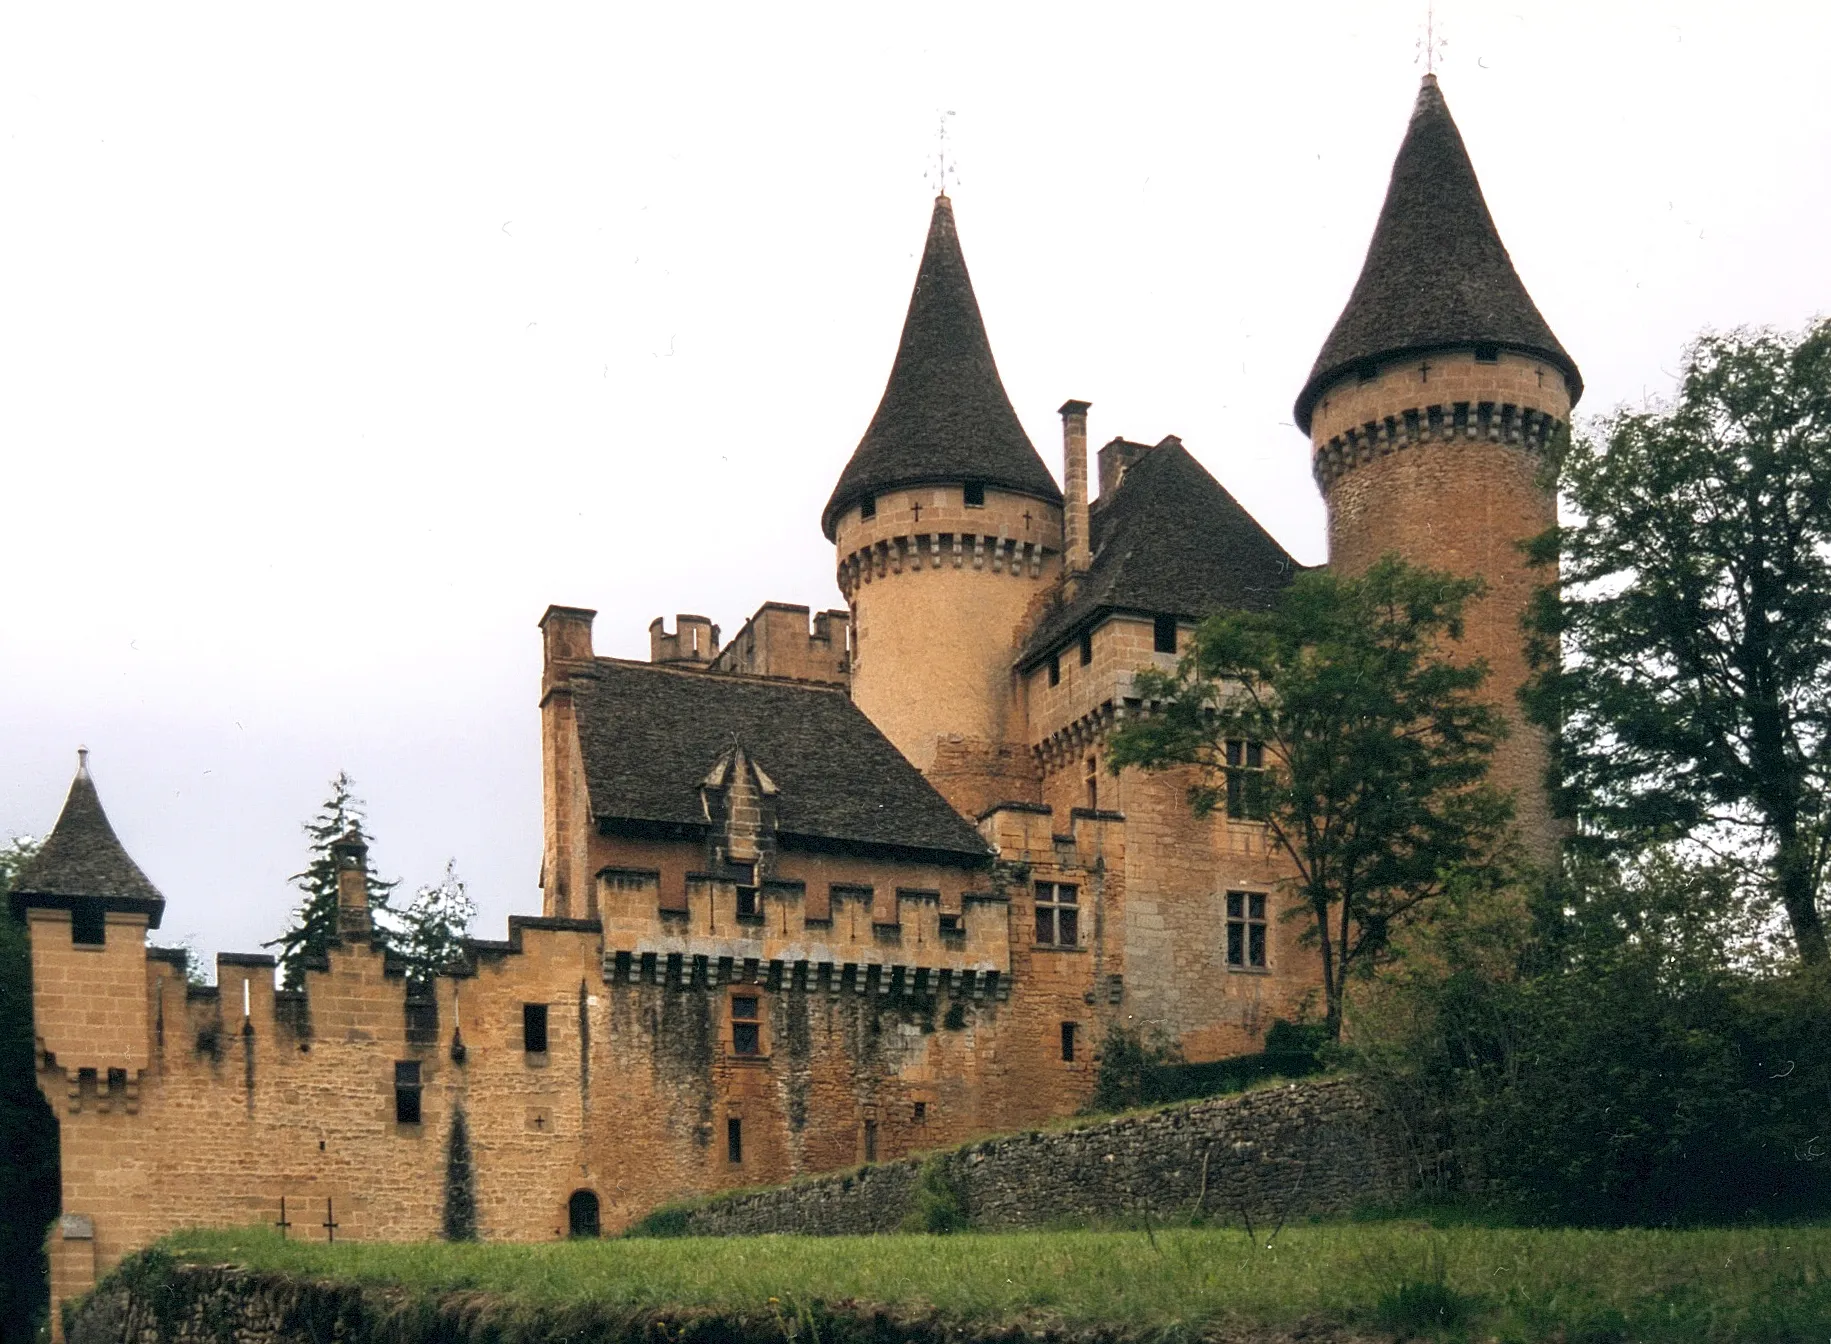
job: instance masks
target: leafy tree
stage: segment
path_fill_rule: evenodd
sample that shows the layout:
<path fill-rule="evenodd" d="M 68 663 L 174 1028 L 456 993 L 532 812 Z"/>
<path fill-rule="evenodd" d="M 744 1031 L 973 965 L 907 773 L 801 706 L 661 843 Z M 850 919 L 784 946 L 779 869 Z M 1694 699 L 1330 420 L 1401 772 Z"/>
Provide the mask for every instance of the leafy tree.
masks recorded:
<path fill-rule="evenodd" d="M 1562 594 L 1547 593 L 1532 617 L 1539 668 L 1527 700 L 1534 719 L 1560 733 L 1566 807 L 1580 819 L 1578 841 L 1597 849 L 1683 835 L 1733 854 L 1741 831 L 1758 836 L 1758 864 L 1784 911 L 1801 961 L 1824 965 L 1828 958 L 1823 909 L 1831 827 L 1831 320 L 1792 338 L 1763 330 L 1704 336 L 1688 349 L 1676 402 L 1644 411 L 1619 410 L 1574 442 L 1561 463 L 1561 488 L 1578 521 L 1537 539 L 1534 558 L 1560 564 Z"/>
<path fill-rule="evenodd" d="M 451 859 L 439 882 L 419 887 L 409 905 L 392 920 L 394 951 L 408 963 L 410 979 L 429 980 L 461 955 L 461 940 L 466 936 L 477 911 Z"/>
<path fill-rule="evenodd" d="M 46 1227 L 58 1212 L 61 1197 L 57 1121 L 37 1088 L 29 949 L 25 929 L 4 906 L 14 878 L 39 847 L 33 839 L 16 837 L 0 849 L 0 1154 L 0 1260 L 0 1341 L 30 1341 L 49 1306 L 48 1273 L 43 1246 Z"/>
<path fill-rule="evenodd" d="M 1510 803 L 1485 780 L 1491 754 L 1506 725 L 1497 710 L 1477 697 L 1488 673 L 1481 661 L 1452 662 L 1442 649 L 1462 635 L 1462 605 L 1481 590 L 1479 582 L 1414 568 L 1390 555 L 1356 578 L 1316 570 L 1298 576 L 1270 612 L 1225 612 L 1207 620 L 1175 673 L 1140 672 L 1135 686 L 1155 711 L 1122 725 L 1109 743 L 1109 769 L 1195 767 L 1190 803 L 1202 815 L 1222 804 L 1260 817 L 1297 872 L 1291 884 L 1312 921 L 1304 937 L 1320 949 L 1328 1036 L 1339 1040 L 1349 977 L 1368 972 L 1390 954 L 1395 933 L 1446 896 L 1493 887 L 1510 873 Z M 1250 743 L 1262 744 L 1263 769 L 1252 769 Z"/>
<path fill-rule="evenodd" d="M 305 870 L 290 879 L 303 895 L 285 933 L 264 945 L 281 949 L 278 956 L 286 988 L 302 988 L 307 963 L 323 956 L 338 935 L 338 881 L 333 845 L 352 832 L 367 843 L 363 803 L 353 794 L 353 780 L 341 771 L 330 783 L 331 793 L 316 816 L 303 826 L 310 842 L 310 860 Z M 369 906 L 376 917 L 376 928 L 383 941 L 389 940 L 388 898 L 399 881 L 383 881 L 370 872 L 367 877 Z"/>

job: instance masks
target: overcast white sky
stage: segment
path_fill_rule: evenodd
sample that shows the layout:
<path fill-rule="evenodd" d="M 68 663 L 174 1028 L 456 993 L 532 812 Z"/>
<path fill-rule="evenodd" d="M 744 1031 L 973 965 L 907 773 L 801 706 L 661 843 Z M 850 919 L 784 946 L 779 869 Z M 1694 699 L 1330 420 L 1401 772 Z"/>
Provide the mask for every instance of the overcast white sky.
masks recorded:
<path fill-rule="evenodd" d="M 283 926 L 308 817 L 342 768 L 368 800 L 383 873 L 424 883 L 454 856 L 494 937 L 509 912 L 539 913 L 538 617 L 550 601 L 598 608 L 598 651 L 641 658 L 653 615 L 703 611 L 730 632 L 765 599 L 839 604 L 817 514 L 882 392 L 928 218 L 937 113 L 951 109 L 961 238 L 1008 390 L 1037 447 L 1059 472 L 1057 404 L 1089 399 L 1094 438 L 1177 435 L 1303 561 L 1323 560 L 1322 514 L 1289 406 L 1356 276 L 1416 87 L 1424 2 L 1334 4 L 685 6 L 9 5 L 0 21 L 0 539 L 0 833 L 43 833 L 58 812 L 82 742 L 118 833 L 169 901 L 162 940 L 249 951 Z M 1442 81 L 1518 270 L 1587 379 L 1586 413 L 1667 389 L 1685 340 L 1703 326 L 1798 325 L 1831 308 L 1831 5 L 1445 3 Z"/>

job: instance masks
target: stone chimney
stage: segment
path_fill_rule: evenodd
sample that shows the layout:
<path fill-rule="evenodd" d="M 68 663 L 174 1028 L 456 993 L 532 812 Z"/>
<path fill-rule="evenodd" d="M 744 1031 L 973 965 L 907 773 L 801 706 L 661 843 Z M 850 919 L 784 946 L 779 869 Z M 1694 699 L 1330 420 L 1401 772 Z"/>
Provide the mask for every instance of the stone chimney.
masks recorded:
<path fill-rule="evenodd" d="M 331 845 L 337 876 L 340 935 L 347 938 L 366 938 L 371 934 L 373 926 L 368 900 L 366 856 L 367 846 L 359 830 L 353 828 Z"/>
<path fill-rule="evenodd" d="M 1070 399 L 1059 408 L 1063 421 L 1064 448 L 1064 557 L 1066 578 L 1071 591 L 1091 567 L 1091 551 L 1088 486 L 1087 437 L 1087 413 L 1090 403 Z"/>
<path fill-rule="evenodd" d="M 1129 441 L 1121 437 L 1116 437 L 1100 449 L 1098 454 L 1099 498 L 1106 499 L 1119 488 L 1126 471 L 1139 455 L 1148 450 L 1149 445 Z"/>
<path fill-rule="evenodd" d="M 679 613 L 676 617 L 676 633 L 668 634 L 665 629 L 665 618 L 658 617 L 649 625 L 651 663 L 668 664 L 705 665 L 710 663 L 718 651 L 719 629 L 706 617 Z"/>

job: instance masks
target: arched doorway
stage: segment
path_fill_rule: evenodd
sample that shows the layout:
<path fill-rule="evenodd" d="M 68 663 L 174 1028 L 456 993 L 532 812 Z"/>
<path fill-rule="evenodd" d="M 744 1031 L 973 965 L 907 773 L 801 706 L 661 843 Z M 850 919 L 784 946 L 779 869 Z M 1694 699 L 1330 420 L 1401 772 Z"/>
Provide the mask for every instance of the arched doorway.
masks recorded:
<path fill-rule="evenodd" d="M 590 1190 L 578 1190 L 571 1195 L 568 1202 L 569 1236 L 573 1238 L 597 1238 L 600 1234 L 600 1205 L 598 1197 Z"/>

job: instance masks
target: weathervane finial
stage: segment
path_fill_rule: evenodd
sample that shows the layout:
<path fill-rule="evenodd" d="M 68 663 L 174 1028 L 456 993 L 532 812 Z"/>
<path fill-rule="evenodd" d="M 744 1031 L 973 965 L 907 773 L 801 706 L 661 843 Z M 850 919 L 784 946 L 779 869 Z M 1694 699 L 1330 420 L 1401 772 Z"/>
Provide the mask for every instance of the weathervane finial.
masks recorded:
<path fill-rule="evenodd" d="M 948 120 L 955 115 L 954 111 L 946 110 L 938 113 L 937 146 L 933 176 L 937 195 L 946 196 L 950 177 L 957 179 L 957 165 L 950 161 L 947 150 Z"/>
<path fill-rule="evenodd" d="M 1434 20 L 1434 0 L 1427 0 L 1426 23 L 1423 36 L 1417 42 L 1418 56 L 1414 58 L 1414 63 L 1420 58 L 1426 66 L 1427 76 L 1434 76 L 1435 64 L 1441 55 L 1442 49 L 1447 46 L 1447 40 L 1437 35 Z"/>

